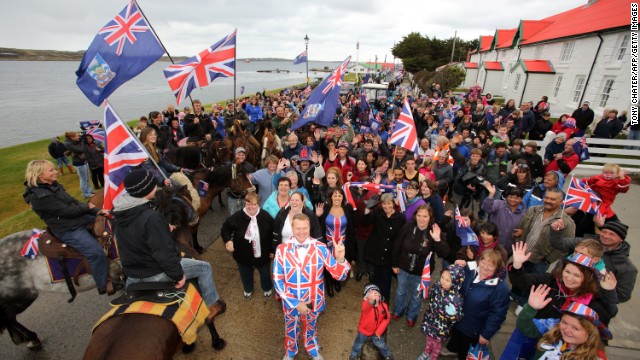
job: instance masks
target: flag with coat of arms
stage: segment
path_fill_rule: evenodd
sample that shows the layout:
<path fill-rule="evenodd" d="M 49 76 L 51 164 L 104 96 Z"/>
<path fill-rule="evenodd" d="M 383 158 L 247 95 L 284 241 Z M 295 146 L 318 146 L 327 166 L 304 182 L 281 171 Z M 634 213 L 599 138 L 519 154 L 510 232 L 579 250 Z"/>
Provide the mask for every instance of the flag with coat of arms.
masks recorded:
<path fill-rule="evenodd" d="M 429 288 L 431 280 L 431 272 L 430 263 L 432 252 L 430 252 L 426 260 L 422 273 L 420 283 L 418 287 L 418 292 L 422 294 L 423 299 L 427 299 L 428 295 Z"/>
<path fill-rule="evenodd" d="M 112 108 L 109 103 L 105 100 L 104 121 L 106 129 L 107 138 L 104 161 L 104 202 L 103 209 L 110 210 L 113 208 L 113 201 L 124 189 L 124 179 L 134 167 L 140 164 L 150 157 L 145 148 L 133 134 L 128 129 L 128 125 L 124 123 Z"/>
<path fill-rule="evenodd" d="M 77 78 L 76 83 L 80 89 L 93 104 L 98 106 L 119 87 L 145 70 L 159 59 L 165 52 L 162 46 L 142 14 L 136 2 L 131 0 L 127 6 L 113 19 L 100 29 L 84 55 L 76 74 Z"/>
<path fill-rule="evenodd" d="M 461 238 L 461 246 L 479 246 L 479 244 L 477 236 L 471 227 L 461 215 L 459 208 L 456 205 L 455 216 L 456 235 Z"/>
<path fill-rule="evenodd" d="M 569 186 L 567 190 L 564 202 L 564 206 L 574 207 L 586 213 L 597 215 L 602 201 L 591 188 L 580 180 L 572 176 Z"/>
<path fill-rule="evenodd" d="M 395 144 L 413 152 L 414 154 L 418 152 L 418 141 L 415 123 L 413 119 L 412 112 L 407 99 L 405 99 L 401 113 L 395 121 L 395 125 L 393 126 L 390 140 L 391 144 Z"/>
<path fill-rule="evenodd" d="M 316 87 L 310 95 L 304 110 L 297 121 L 291 127 L 292 131 L 305 125 L 312 122 L 325 127 L 329 126 L 335 117 L 336 110 L 339 104 L 339 98 L 340 92 L 343 82 L 343 78 L 351 58 L 350 55 L 346 60 L 331 73 L 320 85 Z"/>
<path fill-rule="evenodd" d="M 293 65 L 295 65 L 307 62 L 308 60 L 307 51 L 303 51 L 303 52 L 296 56 L 296 57 L 293 62 Z"/>
<path fill-rule="evenodd" d="M 196 55 L 176 64 L 172 64 L 163 71 L 171 89 L 176 97 L 177 104 L 180 104 L 190 93 L 195 88 L 202 88 L 210 85 L 212 81 L 219 77 L 231 77 L 235 76 L 236 36 L 237 31 L 235 31 L 213 45 L 200 52 Z"/>

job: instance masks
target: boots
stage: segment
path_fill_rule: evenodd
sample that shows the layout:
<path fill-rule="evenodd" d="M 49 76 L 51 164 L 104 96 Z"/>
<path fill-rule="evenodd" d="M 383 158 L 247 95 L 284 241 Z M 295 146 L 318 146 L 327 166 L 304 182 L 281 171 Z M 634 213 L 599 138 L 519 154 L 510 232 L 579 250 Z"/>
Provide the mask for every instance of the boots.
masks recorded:
<path fill-rule="evenodd" d="M 223 314 L 226 310 L 226 304 L 223 300 L 219 299 L 218 301 L 209 307 L 210 314 L 209 314 L 205 320 L 205 324 L 210 324 L 214 319 L 216 317 L 219 315 Z"/>
<path fill-rule="evenodd" d="M 62 175 L 64 175 L 63 168 L 62 167 L 58 167 L 58 172 Z"/>
<path fill-rule="evenodd" d="M 334 293 L 333 286 L 331 279 L 325 277 L 325 281 L 326 293 L 330 298 L 333 298 L 334 297 Z"/>
<path fill-rule="evenodd" d="M 67 167 L 69 171 L 71 174 L 75 174 L 76 172 L 71 165 L 67 165 Z"/>

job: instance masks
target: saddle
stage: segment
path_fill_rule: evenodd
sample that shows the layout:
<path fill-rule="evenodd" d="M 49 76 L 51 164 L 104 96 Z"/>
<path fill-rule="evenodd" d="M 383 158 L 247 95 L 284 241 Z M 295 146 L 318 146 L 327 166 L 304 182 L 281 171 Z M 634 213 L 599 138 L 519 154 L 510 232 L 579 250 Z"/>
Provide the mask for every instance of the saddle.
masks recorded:
<path fill-rule="evenodd" d="M 127 305 L 139 301 L 144 301 L 163 304 L 168 304 L 176 302 L 185 296 L 186 290 L 186 286 L 181 289 L 176 289 L 174 282 L 141 282 L 131 284 L 127 287 L 125 292 L 122 296 L 118 297 L 111 301 L 112 306 Z"/>
<path fill-rule="evenodd" d="M 79 286 L 79 282 L 78 279 L 81 273 L 91 273 L 90 265 L 87 260 L 82 254 L 72 247 L 64 243 L 54 236 L 48 227 L 45 232 L 39 239 L 39 251 L 45 256 L 49 258 L 55 259 L 60 263 L 68 286 L 69 286 L 72 278 L 74 286 Z M 66 265 L 65 259 L 77 259 L 82 260 L 75 270 L 73 276 L 70 274 Z M 72 294 L 76 291 L 70 291 Z"/>

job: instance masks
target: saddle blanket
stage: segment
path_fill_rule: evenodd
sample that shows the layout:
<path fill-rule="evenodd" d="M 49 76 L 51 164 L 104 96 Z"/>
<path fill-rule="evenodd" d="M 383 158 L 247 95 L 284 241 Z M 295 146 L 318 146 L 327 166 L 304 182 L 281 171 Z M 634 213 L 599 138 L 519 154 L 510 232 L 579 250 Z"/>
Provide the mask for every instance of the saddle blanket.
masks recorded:
<path fill-rule="evenodd" d="M 50 277 L 52 283 L 60 282 L 65 280 L 64 274 L 62 266 L 56 258 L 45 257 L 48 270 Z M 65 258 L 65 263 L 71 277 L 73 277 L 78 267 L 83 265 L 81 259 Z M 114 237 L 112 241 L 107 257 L 111 260 L 119 259 L 119 253 L 117 248 L 117 244 Z M 78 278 L 88 275 L 88 268 L 82 267 L 78 272 Z"/>
<path fill-rule="evenodd" d="M 188 345 L 196 341 L 198 328 L 204 324 L 209 311 L 201 296 L 193 284 L 189 284 L 184 299 L 177 299 L 175 303 L 165 304 L 160 304 L 144 301 L 140 301 L 127 305 L 123 305 L 115 306 L 102 317 L 93 327 L 92 332 L 102 323 L 106 320 L 114 316 L 134 313 L 160 316 L 173 322 L 177 329 L 184 343 Z"/>

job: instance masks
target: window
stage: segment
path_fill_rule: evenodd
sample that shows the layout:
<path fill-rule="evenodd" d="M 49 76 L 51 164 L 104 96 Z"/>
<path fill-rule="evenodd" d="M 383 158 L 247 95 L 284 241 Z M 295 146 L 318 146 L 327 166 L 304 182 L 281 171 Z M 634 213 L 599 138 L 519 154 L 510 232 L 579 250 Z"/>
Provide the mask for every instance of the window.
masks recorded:
<path fill-rule="evenodd" d="M 585 76 L 577 76 L 576 78 L 574 90 L 573 101 L 574 103 L 578 103 L 582 94 L 584 87 L 585 80 Z"/>
<path fill-rule="evenodd" d="M 534 60 L 540 60 L 542 57 L 543 47 L 541 46 L 537 46 L 535 50 L 534 56 Z"/>
<path fill-rule="evenodd" d="M 627 49 L 629 42 L 629 35 L 625 34 L 622 38 L 616 51 L 616 60 L 618 61 L 622 61 L 627 51 Z"/>
<path fill-rule="evenodd" d="M 604 83 L 603 89 L 601 94 L 599 106 L 601 107 L 605 107 L 607 103 L 611 93 L 612 87 L 613 89 L 614 79 L 610 78 L 605 78 Z"/>
<path fill-rule="evenodd" d="M 514 85 L 514 91 L 518 91 L 519 86 L 522 74 L 516 74 Z"/>
<path fill-rule="evenodd" d="M 575 43 L 573 41 L 571 42 L 564 43 L 561 54 L 560 62 L 566 62 L 570 60 L 571 58 Z"/>
<path fill-rule="evenodd" d="M 554 94 L 554 98 L 557 98 L 562 84 L 563 76 L 561 73 L 559 76 L 558 74 L 557 80 L 555 85 Z"/>

